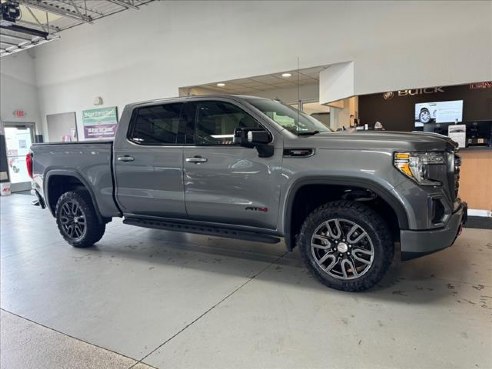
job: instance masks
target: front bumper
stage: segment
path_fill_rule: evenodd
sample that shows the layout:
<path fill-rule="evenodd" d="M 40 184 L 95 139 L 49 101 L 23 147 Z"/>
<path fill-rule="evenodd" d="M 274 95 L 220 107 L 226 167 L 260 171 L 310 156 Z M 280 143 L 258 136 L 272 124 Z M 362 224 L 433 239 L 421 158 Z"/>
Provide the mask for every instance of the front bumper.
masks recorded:
<path fill-rule="evenodd" d="M 467 205 L 464 201 L 452 215 L 445 226 L 445 227 L 434 230 L 413 231 L 409 230 L 404 230 L 400 231 L 401 248 L 402 260 L 408 260 L 429 254 L 446 248 L 452 245 L 461 232 L 463 224 L 466 222 L 468 209 Z"/>

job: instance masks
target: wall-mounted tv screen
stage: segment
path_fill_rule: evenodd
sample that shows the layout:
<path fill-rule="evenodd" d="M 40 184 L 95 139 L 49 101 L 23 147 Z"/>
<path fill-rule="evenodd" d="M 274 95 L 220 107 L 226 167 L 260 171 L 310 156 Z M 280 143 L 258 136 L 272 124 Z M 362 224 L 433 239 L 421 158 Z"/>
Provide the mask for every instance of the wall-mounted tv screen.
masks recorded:
<path fill-rule="evenodd" d="M 463 112 L 463 100 L 456 100 L 454 101 L 428 102 L 415 104 L 415 127 L 422 127 L 426 124 L 431 123 L 451 123 L 462 122 Z"/>

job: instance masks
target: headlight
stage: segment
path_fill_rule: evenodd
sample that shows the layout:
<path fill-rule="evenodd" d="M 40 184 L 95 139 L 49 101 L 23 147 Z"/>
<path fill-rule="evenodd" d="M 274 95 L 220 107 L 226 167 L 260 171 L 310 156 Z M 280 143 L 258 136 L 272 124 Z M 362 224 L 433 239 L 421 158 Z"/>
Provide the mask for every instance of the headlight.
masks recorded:
<path fill-rule="evenodd" d="M 394 153 L 394 166 L 398 169 L 405 175 L 422 185 L 440 185 L 441 182 L 429 178 L 430 166 L 435 165 L 442 165 L 446 164 L 446 158 L 444 153 L 434 152 L 408 152 L 404 153 Z"/>

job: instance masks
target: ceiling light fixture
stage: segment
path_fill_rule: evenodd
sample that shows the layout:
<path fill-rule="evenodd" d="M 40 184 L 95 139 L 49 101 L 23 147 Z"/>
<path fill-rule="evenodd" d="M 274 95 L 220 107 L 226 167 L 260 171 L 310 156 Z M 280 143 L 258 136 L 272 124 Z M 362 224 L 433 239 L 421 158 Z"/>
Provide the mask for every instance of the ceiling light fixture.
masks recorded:
<path fill-rule="evenodd" d="M 217 83 L 217 86 L 220 87 L 225 87 L 225 83 Z"/>
<path fill-rule="evenodd" d="M 288 78 L 292 76 L 292 74 L 290 73 L 283 73 L 281 76 L 285 78 Z"/>

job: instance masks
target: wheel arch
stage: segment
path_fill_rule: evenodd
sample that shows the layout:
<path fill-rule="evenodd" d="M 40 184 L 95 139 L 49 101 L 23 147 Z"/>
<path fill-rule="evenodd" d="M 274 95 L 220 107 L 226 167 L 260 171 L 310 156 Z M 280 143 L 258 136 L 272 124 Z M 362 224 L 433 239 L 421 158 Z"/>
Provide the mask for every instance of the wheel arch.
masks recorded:
<path fill-rule="evenodd" d="M 356 178 L 326 177 L 316 177 L 312 178 L 304 178 L 297 181 L 291 186 L 287 194 L 283 214 L 283 232 L 287 249 L 290 251 L 295 247 L 295 238 L 303 222 L 297 218 L 304 216 L 318 206 L 326 202 L 339 200 L 346 189 L 367 190 L 373 193 L 381 200 L 380 205 L 378 210 L 385 212 L 383 218 L 388 222 L 394 237 L 399 239 L 399 230 L 404 229 L 408 229 L 408 216 L 403 203 L 398 199 L 386 188 L 374 181 Z M 300 196 L 304 193 L 309 193 L 309 197 L 313 194 L 319 193 L 322 191 L 323 195 L 320 201 L 311 204 L 311 209 L 307 203 L 304 212 L 296 212 L 296 207 L 302 199 Z M 332 193 L 326 191 L 332 189 Z"/>
<path fill-rule="evenodd" d="M 88 192 L 91 199 L 91 202 L 94 208 L 99 221 L 104 223 L 104 219 L 101 214 L 92 189 L 80 173 L 72 170 L 55 169 L 49 171 L 46 175 L 44 183 L 44 191 L 46 203 L 53 216 L 56 216 L 55 213 L 56 204 L 60 196 L 64 193 L 73 190 L 84 190 Z"/>

